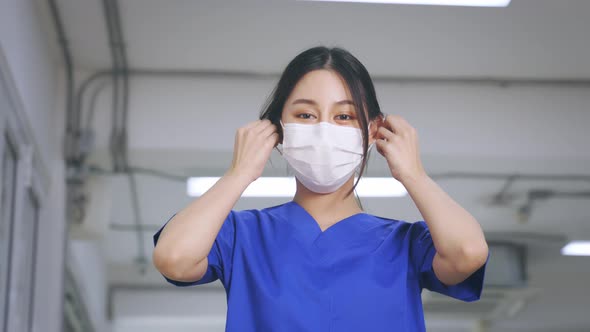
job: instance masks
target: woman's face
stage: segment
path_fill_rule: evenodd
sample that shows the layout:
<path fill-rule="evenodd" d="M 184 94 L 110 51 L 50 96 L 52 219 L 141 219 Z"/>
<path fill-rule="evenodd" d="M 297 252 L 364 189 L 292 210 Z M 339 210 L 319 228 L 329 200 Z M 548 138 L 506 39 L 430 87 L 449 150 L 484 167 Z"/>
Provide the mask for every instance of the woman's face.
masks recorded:
<path fill-rule="evenodd" d="M 321 122 L 327 122 L 344 126 L 359 127 L 352 97 L 345 83 L 336 72 L 328 70 L 315 70 L 308 73 L 301 78 L 291 93 L 284 106 L 281 119 L 283 123 L 292 123 L 313 124 Z"/>
<path fill-rule="evenodd" d="M 323 69 L 312 71 L 303 76 L 296 85 L 286 101 L 281 116 L 282 123 L 292 123 L 313 124 L 321 122 L 327 122 L 338 125 L 354 127 L 359 128 L 359 123 L 351 94 L 345 82 L 336 72 Z M 369 145 L 373 142 L 377 127 L 377 122 L 370 126 L 369 139 Z"/>

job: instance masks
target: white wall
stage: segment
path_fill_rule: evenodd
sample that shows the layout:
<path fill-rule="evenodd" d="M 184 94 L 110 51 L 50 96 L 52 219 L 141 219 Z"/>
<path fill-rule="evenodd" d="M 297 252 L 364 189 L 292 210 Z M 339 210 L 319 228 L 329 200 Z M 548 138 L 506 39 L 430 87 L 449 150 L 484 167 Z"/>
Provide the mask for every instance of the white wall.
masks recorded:
<path fill-rule="evenodd" d="M 585 149 L 586 124 L 590 122 L 590 115 L 587 111 L 590 104 L 590 86 L 576 87 L 557 85 L 517 85 L 502 87 L 490 84 L 413 83 L 377 82 L 375 83 L 382 112 L 401 115 L 417 128 L 423 143 L 423 153 L 427 155 L 445 155 L 508 158 L 590 158 L 590 150 Z M 276 83 L 276 79 L 216 78 L 132 77 L 131 82 L 129 138 L 130 149 L 192 149 L 232 151 L 235 130 L 246 123 L 257 119 L 262 104 Z M 108 141 L 111 101 L 109 85 L 99 96 L 95 117 L 95 126 L 98 145 L 104 147 Z M 557 131 L 560 135 L 548 135 Z"/>

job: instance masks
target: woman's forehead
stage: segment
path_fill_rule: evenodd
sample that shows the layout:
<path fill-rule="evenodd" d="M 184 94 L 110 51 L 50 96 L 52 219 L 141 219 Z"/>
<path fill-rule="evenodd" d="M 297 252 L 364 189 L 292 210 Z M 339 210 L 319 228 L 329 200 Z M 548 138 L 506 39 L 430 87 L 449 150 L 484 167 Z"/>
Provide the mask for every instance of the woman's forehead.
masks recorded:
<path fill-rule="evenodd" d="M 303 76 L 297 83 L 287 101 L 288 104 L 298 99 L 306 99 L 313 100 L 319 104 L 329 103 L 329 104 L 338 102 L 344 100 L 353 100 L 346 84 L 339 74 L 333 71 L 323 69 L 312 71 Z"/>

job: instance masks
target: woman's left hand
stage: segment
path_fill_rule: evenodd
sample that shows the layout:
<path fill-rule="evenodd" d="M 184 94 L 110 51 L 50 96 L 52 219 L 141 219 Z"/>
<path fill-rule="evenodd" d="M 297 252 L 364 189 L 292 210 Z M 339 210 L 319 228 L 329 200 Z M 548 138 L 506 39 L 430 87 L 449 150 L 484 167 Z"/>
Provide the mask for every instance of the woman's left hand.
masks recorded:
<path fill-rule="evenodd" d="M 416 129 L 409 124 L 405 119 L 398 115 L 387 115 L 385 119 L 381 122 L 375 135 L 376 141 L 376 146 L 379 153 L 383 155 L 386 159 L 392 175 L 395 179 L 403 183 L 406 179 L 416 179 L 426 175 L 421 162 L 418 137 Z"/>

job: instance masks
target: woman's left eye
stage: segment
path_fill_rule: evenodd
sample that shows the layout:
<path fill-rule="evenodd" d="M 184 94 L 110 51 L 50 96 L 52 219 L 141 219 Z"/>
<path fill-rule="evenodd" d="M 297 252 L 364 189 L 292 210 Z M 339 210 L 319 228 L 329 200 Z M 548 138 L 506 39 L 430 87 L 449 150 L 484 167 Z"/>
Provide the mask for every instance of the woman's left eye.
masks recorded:
<path fill-rule="evenodd" d="M 307 113 L 300 113 L 302 114 L 298 114 L 297 117 L 304 119 L 309 119 L 311 118 L 311 114 Z"/>
<path fill-rule="evenodd" d="M 342 115 L 338 115 L 337 118 L 339 120 L 350 120 L 353 118 L 349 115 L 345 114 L 340 114 Z"/>

